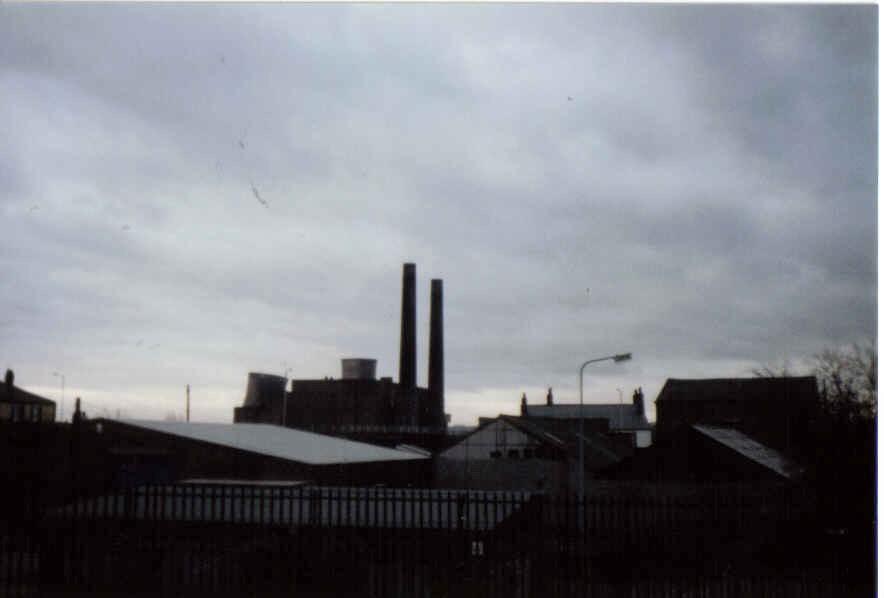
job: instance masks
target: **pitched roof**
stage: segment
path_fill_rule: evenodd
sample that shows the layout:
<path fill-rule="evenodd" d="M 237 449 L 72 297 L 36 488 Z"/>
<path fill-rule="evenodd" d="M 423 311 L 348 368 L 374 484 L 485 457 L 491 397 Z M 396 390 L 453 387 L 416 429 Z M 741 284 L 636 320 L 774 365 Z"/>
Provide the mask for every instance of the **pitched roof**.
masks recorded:
<path fill-rule="evenodd" d="M 542 419 L 527 417 L 520 417 L 501 415 L 499 419 L 505 421 L 541 442 L 573 453 L 578 445 L 578 436 L 582 439 L 584 446 L 587 450 L 586 457 L 591 461 L 601 461 L 607 464 L 615 462 L 623 458 L 623 449 L 605 435 L 586 429 L 579 435 L 573 422 L 555 418 Z"/>
<path fill-rule="evenodd" d="M 788 479 L 792 478 L 799 472 L 798 468 L 780 453 L 760 443 L 741 432 L 733 428 L 702 425 L 693 425 L 693 429 L 740 454 Z"/>
<path fill-rule="evenodd" d="M 743 378 L 691 379 L 667 379 L 657 398 L 657 402 L 679 400 L 702 401 L 741 400 L 802 400 L 815 401 L 817 397 L 817 388 L 816 379 L 810 375 L 803 377 L 765 377 Z"/>
<path fill-rule="evenodd" d="M 586 404 L 582 405 L 576 404 L 556 404 L 552 405 L 526 405 L 526 415 L 530 417 L 565 419 L 607 419 L 611 430 L 648 430 L 652 428 L 644 413 L 637 413 L 633 404 Z"/>
<path fill-rule="evenodd" d="M 233 424 L 213 423 L 169 422 L 134 420 L 118 420 L 123 424 L 177 436 L 312 465 L 319 465 L 410 460 L 420 460 L 428 457 L 409 451 L 403 451 L 310 432 L 268 424 L 240 423 Z"/>
<path fill-rule="evenodd" d="M 42 405 L 55 405 L 54 401 L 29 392 L 13 385 L 8 384 L 4 382 L 0 382 L 0 402 L 9 403 L 39 404 Z"/>

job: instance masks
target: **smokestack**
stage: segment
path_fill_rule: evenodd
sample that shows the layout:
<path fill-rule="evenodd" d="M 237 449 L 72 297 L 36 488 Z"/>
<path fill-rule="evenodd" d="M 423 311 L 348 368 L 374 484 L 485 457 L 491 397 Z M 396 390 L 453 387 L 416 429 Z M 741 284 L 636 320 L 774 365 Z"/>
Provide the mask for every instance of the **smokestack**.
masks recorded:
<path fill-rule="evenodd" d="M 413 389 L 416 385 L 416 306 L 415 263 L 404 263 L 403 270 L 402 303 L 401 326 L 400 353 L 399 384 L 406 389 Z"/>
<path fill-rule="evenodd" d="M 429 417 L 437 424 L 436 418 L 441 419 L 444 408 L 444 365 L 443 322 L 443 288 L 441 279 L 432 279 L 431 284 L 430 331 L 428 387 L 428 391 L 431 404 Z"/>

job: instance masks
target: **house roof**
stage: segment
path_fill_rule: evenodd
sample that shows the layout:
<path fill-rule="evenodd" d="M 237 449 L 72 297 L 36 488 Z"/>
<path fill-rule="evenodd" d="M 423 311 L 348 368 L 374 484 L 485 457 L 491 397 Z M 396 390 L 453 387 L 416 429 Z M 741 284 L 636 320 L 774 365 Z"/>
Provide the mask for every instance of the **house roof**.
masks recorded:
<path fill-rule="evenodd" d="M 808 376 L 804 377 L 765 377 L 743 378 L 691 379 L 667 379 L 657 398 L 657 402 L 683 401 L 760 400 L 802 400 L 815 401 L 817 397 L 817 386 L 815 377 Z"/>
<path fill-rule="evenodd" d="M 562 449 L 566 448 L 566 443 L 567 435 L 562 430 L 552 429 L 531 421 L 526 418 L 504 415 L 500 415 L 498 419 L 508 423 L 541 443 Z"/>
<path fill-rule="evenodd" d="M 413 452 L 393 449 L 305 431 L 268 424 L 240 423 L 234 424 L 150 421 L 138 420 L 120 420 L 118 423 L 163 433 L 312 465 L 321 465 L 427 459 L 427 457 Z"/>
<path fill-rule="evenodd" d="M 648 430 L 652 428 L 644 413 L 638 413 L 633 404 L 586 404 L 582 405 L 576 404 L 556 404 L 552 405 L 526 405 L 526 416 L 535 417 L 565 419 L 607 419 L 611 430 Z"/>
<path fill-rule="evenodd" d="M 574 429 L 574 422 L 555 418 L 540 419 L 536 418 L 501 415 L 499 419 L 505 421 L 541 442 L 566 451 L 575 451 L 578 444 L 578 435 L 582 440 L 590 460 L 611 463 L 618 461 L 624 457 L 620 448 L 603 434 L 585 429 L 581 435 Z"/>
<path fill-rule="evenodd" d="M 788 479 L 793 478 L 798 472 L 798 468 L 782 455 L 775 450 L 763 445 L 745 434 L 733 428 L 702 425 L 693 425 L 693 429 L 707 437 L 735 451 L 745 457 L 767 468 Z"/>
<path fill-rule="evenodd" d="M 11 384 L 0 382 L 0 402 L 9 403 L 29 404 L 50 405 L 55 405 L 54 401 L 29 392 L 22 389 Z"/>

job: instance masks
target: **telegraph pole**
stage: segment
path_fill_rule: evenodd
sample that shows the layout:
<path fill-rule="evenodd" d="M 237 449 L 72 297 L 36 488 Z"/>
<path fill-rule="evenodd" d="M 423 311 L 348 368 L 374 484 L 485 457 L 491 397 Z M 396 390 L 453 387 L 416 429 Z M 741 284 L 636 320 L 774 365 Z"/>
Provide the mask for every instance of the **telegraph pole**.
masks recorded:
<path fill-rule="evenodd" d="M 190 387 L 188 383 L 186 386 L 186 421 L 189 422 L 190 420 Z"/>

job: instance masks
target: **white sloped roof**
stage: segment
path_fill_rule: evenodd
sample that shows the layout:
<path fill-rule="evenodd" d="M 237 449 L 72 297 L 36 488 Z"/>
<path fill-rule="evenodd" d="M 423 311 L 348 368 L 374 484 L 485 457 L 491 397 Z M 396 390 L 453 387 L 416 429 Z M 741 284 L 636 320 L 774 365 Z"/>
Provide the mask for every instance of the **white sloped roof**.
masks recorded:
<path fill-rule="evenodd" d="M 230 424 L 131 420 L 119 420 L 124 424 L 173 435 L 312 465 L 320 465 L 426 459 L 427 457 L 418 454 L 285 427 L 267 424 L 243 423 Z"/>
<path fill-rule="evenodd" d="M 759 443 L 750 437 L 733 428 L 702 425 L 693 425 L 694 429 L 757 463 L 762 465 L 787 478 L 792 478 L 796 472 L 795 466 L 785 457 L 775 450 Z"/>

